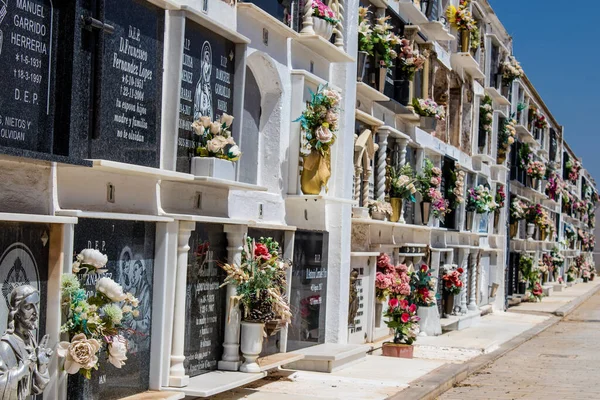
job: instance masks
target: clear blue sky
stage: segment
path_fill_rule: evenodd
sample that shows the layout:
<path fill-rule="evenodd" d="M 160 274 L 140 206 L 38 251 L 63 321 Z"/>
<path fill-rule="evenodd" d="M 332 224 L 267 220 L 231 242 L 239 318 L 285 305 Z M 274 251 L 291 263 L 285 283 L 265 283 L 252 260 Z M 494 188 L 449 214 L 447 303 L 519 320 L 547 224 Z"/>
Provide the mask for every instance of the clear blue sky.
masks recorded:
<path fill-rule="evenodd" d="M 542 97 L 559 124 L 565 126 L 565 138 L 578 157 L 582 157 L 584 167 L 589 170 L 600 186 L 600 133 L 598 127 L 600 112 L 600 50 L 597 43 L 600 38 L 600 1 L 518 0 L 488 0 L 508 32 L 513 38 L 513 51 L 528 77 Z"/>

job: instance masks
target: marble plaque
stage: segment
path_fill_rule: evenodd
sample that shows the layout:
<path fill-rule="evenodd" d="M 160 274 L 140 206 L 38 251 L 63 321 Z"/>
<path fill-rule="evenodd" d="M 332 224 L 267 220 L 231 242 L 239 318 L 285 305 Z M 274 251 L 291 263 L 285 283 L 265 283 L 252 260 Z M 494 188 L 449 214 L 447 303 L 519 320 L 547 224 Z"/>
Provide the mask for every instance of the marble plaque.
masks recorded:
<path fill-rule="evenodd" d="M 152 313 L 152 302 L 154 267 L 155 234 L 156 226 L 152 222 L 108 220 L 80 218 L 75 228 L 74 241 L 74 249 L 76 253 L 85 248 L 96 248 L 108 256 L 107 273 L 104 275 L 92 274 L 80 276 L 85 289 L 93 290 L 97 280 L 103 276 L 108 276 L 123 286 L 124 291 L 131 293 L 139 299 L 139 316 L 125 322 L 124 327 L 127 331 L 125 335 L 128 340 L 128 359 L 125 366 L 119 370 L 107 362 L 106 353 L 99 354 L 99 370 L 92 373 L 92 380 L 86 381 L 79 375 L 69 376 L 68 395 L 69 400 L 114 400 L 148 390 L 149 380 Z"/>

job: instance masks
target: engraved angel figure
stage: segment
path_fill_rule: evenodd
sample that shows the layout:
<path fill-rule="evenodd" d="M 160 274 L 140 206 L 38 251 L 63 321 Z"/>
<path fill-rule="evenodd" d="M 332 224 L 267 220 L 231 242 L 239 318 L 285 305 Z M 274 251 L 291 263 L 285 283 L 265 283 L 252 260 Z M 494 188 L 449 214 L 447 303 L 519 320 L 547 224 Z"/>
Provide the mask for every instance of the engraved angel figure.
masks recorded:
<path fill-rule="evenodd" d="M 202 48 L 201 73 L 196 88 L 194 102 L 194 120 L 198 120 L 201 116 L 206 116 L 210 117 L 211 121 L 213 120 L 212 99 L 211 78 L 212 72 L 212 50 L 209 42 L 205 41 Z"/>

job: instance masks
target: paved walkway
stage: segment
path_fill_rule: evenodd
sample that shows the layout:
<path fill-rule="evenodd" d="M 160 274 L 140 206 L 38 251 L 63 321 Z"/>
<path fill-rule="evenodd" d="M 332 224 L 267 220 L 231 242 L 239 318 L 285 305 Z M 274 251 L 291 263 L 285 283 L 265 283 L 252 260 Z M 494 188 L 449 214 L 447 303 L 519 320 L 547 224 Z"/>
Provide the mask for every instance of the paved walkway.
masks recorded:
<path fill-rule="evenodd" d="M 600 399 L 600 386 L 596 383 L 600 369 L 600 292 L 587 301 L 569 317 L 545 331 L 538 336 L 516 348 L 486 368 L 471 376 L 456 387 L 441 396 L 439 400 L 492 399 L 558 399 L 565 400 Z"/>

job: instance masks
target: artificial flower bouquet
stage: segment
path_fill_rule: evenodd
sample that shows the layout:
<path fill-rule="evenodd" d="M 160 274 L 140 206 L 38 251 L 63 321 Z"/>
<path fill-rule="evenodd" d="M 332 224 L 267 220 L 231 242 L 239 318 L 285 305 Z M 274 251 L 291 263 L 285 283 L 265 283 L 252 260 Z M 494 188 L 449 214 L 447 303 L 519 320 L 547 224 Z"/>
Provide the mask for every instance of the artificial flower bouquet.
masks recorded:
<path fill-rule="evenodd" d="M 574 161 L 570 159 L 570 160 L 567 161 L 565 166 L 567 170 L 568 174 L 568 178 L 571 183 L 576 184 L 578 179 L 580 175 L 581 168 L 581 164 L 578 160 Z"/>
<path fill-rule="evenodd" d="M 130 293 L 125 293 L 120 285 L 108 277 L 102 277 L 96 281 L 93 295 L 81 286 L 79 276 L 74 274 L 63 274 L 61 281 L 61 304 L 67 321 L 61 326 L 61 332 L 69 334 L 69 341 L 59 342 L 57 349 L 57 354 L 64 359 L 64 369 L 69 374 L 81 373 L 86 379 L 91 379 L 93 370 L 98 370 L 99 355 L 104 352 L 108 360 L 113 366 L 120 369 L 127 359 L 128 342 L 124 335 L 123 322 L 128 319 L 137 317 L 140 312 L 136 309 L 139 301 Z M 90 273 L 99 273 L 105 269 L 107 257 L 95 249 L 85 249 L 77 257 L 73 267 L 73 271 L 81 272 L 81 276 Z"/>
<path fill-rule="evenodd" d="M 399 300 L 395 298 L 391 298 L 388 302 L 388 308 L 384 316 L 388 318 L 386 322 L 388 327 L 394 330 L 394 344 L 405 344 L 410 345 L 416 341 L 417 337 L 420 332 L 419 323 L 420 318 L 416 315 L 417 309 L 417 304 L 411 304 L 406 300 Z"/>
<path fill-rule="evenodd" d="M 423 264 L 411 275 L 411 302 L 415 304 L 419 307 L 429 307 L 435 305 L 436 301 L 435 296 L 435 284 L 431 276 L 430 268 L 427 265 Z"/>
<path fill-rule="evenodd" d="M 292 314 L 285 294 L 286 284 L 286 274 L 291 262 L 283 261 L 280 254 L 280 248 L 278 242 L 269 237 L 261 237 L 258 241 L 246 236 L 244 243 L 240 265 L 232 264 L 225 264 L 221 266 L 227 275 L 224 282 L 221 286 L 232 284 L 237 287 L 237 295 L 231 298 L 233 305 L 241 304 L 243 311 L 243 320 L 250 322 L 260 322 L 265 323 L 278 320 L 285 324 L 290 322 Z"/>
<path fill-rule="evenodd" d="M 358 51 L 362 51 L 372 56 L 373 56 L 373 52 L 374 46 L 372 39 L 372 35 L 373 31 L 371 21 L 370 23 L 369 15 L 371 12 L 368 7 L 359 7 L 359 11 L 358 16 L 359 20 L 358 35 Z"/>
<path fill-rule="evenodd" d="M 506 195 L 505 190 L 503 185 L 498 185 L 496 190 L 495 203 L 496 201 L 497 208 L 495 209 L 500 209 L 504 207 L 506 198 Z"/>
<path fill-rule="evenodd" d="M 293 122 L 300 122 L 302 130 L 301 139 L 301 147 L 300 151 L 303 156 L 307 156 L 313 152 L 318 152 L 321 156 L 325 156 L 329 154 L 331 146 L 335 143 L 339 117 L 339 110 L 341 99 L 340 93 L 335 90 L 329 88 L 328 85 L 319 85 L 316 93 L 310 90 L 311 98 L 301 116 Z"/>
<path fill-rule="evenodd" d="M 543 162 L 530 160 L 528 164 L 527 165 L 526 174 L 533 179 L 542 179 L 545 177 L 546 171 L 546 166 Z"/>
<path fill-rule="evenodd" d="M 394 60 L 399 56 L 395 50 L 396 46 L 400 44 L 401 40 L 392 30 L 394 27 L 387 22 L 392 18 L 389 16 L 376 18 L 376 22 L 372 27 L 372 31 L 369 33 L 372 46 L 372 55 L 374 55 L 378 61 L 381 68 L 390 68 L 394 66 Z M 365 13 L 363 18 L 367 18 Z M 360 10 L 358 11 L 363 13 L 365 12 Z"/>
<path fill-rule="evenodd" d="M 400 46 L 401 46 L 400 51 L 398 55 L 398 59 L 400 63 L 400 67 L 403 74 L 408 80 L 413 80 L 415 73 L 422 69 L 428 55 L 425 51 L 422 55 L 417 49 L 416 50 L 410 40 L 405 39 L 401 39 Z"/>
<path fill-rule="evenodd" d="M 395 168 L 390 168 L 390 175 L 388 185 L 388 191 L 390 198 L 399 198 L 408 200 L 415 203 L 415 199 L 414 195 L 417 193 L 416 181 L 410 164 L 406 164 L 399 169 Z"/>
<path fill-rule="evenodd" d="M 471 44 L 471 48 L 476 49 L 479 47 L 479 30 L 477 23 L 469 9 L 470 4 L 470 0 L 461 0 L 457 9 L 453 4 L 446 9 L 446 15 L 451 26 L 456 29 L 463 32 L 467 32 L 470 34 Z"/>
<path fill-rule="evenodd" d="M 510 210 L 511 220 L 516 221 L 526 219 L 527 215 L 528 215 L 529 205 L 523 201 L 516 197 L 514 197 L 511 203 Z"/>
<path fill-rule="evenodd" d="M 423 117 L 433 117 L 437 120 L 443 121 L 446 116 L 444 107 L 439 105 L 432 99 L 427 99 L 413 98 L 412 104 L 416 114 Z"/>
<path fill-rule="evenodd" d="M 372 200 L 368 202 L 367 201 L 367 206 L 371 215 L 373 215 L 373 213 L 382 213 L 387 215 L 387 216 L 391 215 L 393 211 L 391 206 L 389 202 Z"/>
<path fill-rule="evenodd" d="M 498 149 L 500 153 L 506 154 L 515 140 L 516 134 L 516 129 L 517 121 L 511 118 L 509 119 L 505 119 L 502 125 L 499 130 L 498 137 Z"/>
<path fill-rule="evenodd" d="M 466 175 L 464 171 L 457 167 L 452 171 L 451 194 L 451 206 L 456 209 L 460 204 L 464 203 L 465 199 L 464 195 L 465 191 L 465 179 Z"/>
<path fill-rule="evenodd" d="M 503 80 L 502 82 L 504 86 L 508 86 L 515 80 L 522 77 L 525 74 L 520 64 L 516 59 L 516 58 L 512 56 L 508 56 L 506 60 L 501 63 L 502 76 Z"/>
<path fill-rule="evenodd" d="M 527 170 L 527 169 L 529 165 L 533 160 L 533 153 L 528 143 L 523 143 L 519 151 L 519 161 L 521 168 Z"/>
<path fill-rule="evenodd" d="M 237 161 L 241 156 L 241 152 L 239 148 L 236 144 L 233 138 L 230 130 L 234 117 L 224 113 L 221 117 L 219 121 L 211 121 L 211 118 L 207 116 L 200 117 L 200 119 L 193 122 L 192 127 L 195 134 L 194 136 L 196 151 L 196 155 L 200 157 L 215 157 L 221 159 L 232 161 Z"/>
<path fill-rule="evenodd" d="M 496 203 L 488 187 L 483 185 L 480 185 L 474 188 L 470 188 L 468 191 L 466 206 L 467 211 L 482 214 L 494 211 L 496 207 Z"/>
<path fill-rule="evenodd" d="M 434 197 L 439 198 L 441 194 L 439 196 L 430 189 L 439 190 L 442 180 L 442 172 L 440 168 L 434 166 L 430 159 L 425 158 L 424 164 L 422 172 L 417 176 L 418 188 L 424 202 L 432 202 Z"/>
<path fill-rule="evenodd" d="M 389 255 L 382 253 L 377 260 L 377 269 L 375 282 L 376 290 L 376 297 L 380 302 L 384 302 L 387 297 L 404 299 L 411 294 L 410 277 L 407 265 L 401 264 L 395 266 L 392 264 Z"/>
<path fill-rule="evenodd" d="M 442 278 L 444 291 L 453 295 L 459 295 L 464 286 L 464 284 L 461 277 L 464 272 L 463 268 L 459 267 L 458 268 L 454 268 L 450 266 L 444 266 L 444 274 Z"/>
<path fill-rule="evenodd" d="M 483 130 L 487 136 L 492 135 L 493 115 L 493 101 L 490 96 L 486 95 L 483 99 L 480 106 L 479 122 L 480 130 Z"/>
<path fill-rule="evenodd" d="M 440 221 L 444 221 L 446 215 L 450 213 L 451 211 L 449 204 L 449 201 L 445 199 L 438 188 L 431 187 L 429 190 L 429 197 L 431 200 L 431 210 L 434 217 L 439 219 Z"/>
<path fill-rule="evenodd" d="M 340 21 L 335 13 L 332 9 L 320 0 L 311 0 L 312 2 L 313 17 L 325 20 L 325 21 L 334 26 L 336 26 Z"/>

